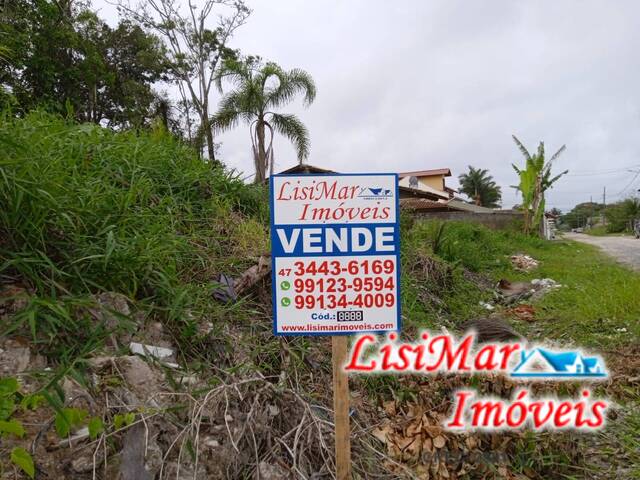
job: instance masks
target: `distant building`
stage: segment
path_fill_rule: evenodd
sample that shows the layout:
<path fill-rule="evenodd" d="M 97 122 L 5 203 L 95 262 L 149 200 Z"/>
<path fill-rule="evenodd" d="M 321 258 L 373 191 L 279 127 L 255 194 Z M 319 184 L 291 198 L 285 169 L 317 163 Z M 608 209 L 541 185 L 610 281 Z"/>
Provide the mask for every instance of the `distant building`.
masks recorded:
<path fill-rule="evenodd" d="M 415 171 L 399 173 L 399 184 L 402 186 L 428 191 L 439 196 L 444 200 L 453 198 L 456 190 L 446 186 L 445 178 L 451 176 L 451 172 L 449 168 L 436 169 Z"/>

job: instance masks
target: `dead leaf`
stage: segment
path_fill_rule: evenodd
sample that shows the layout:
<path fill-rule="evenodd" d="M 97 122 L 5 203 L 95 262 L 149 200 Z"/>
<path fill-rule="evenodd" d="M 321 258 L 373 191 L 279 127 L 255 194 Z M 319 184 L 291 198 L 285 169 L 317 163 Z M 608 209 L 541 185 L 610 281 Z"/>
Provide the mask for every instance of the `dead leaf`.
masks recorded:
<path fill-rule="evenodd" d="M 383 443 L 387 444 L 389 437 L 389 435 L 394 432 L 393 431 L 390 425 L 385 425 L 385 426 L 378 428 L 377 428 L 372 431 L 372 435 Z"/>
<path fill-rule="evenodd" d="M 519 305 L 509 310 L 507 312 L 521 320 L 532 322 L 535 321 L 535 308 L 530 305 Z"/>
<path fill-rule="evenodd" d="M 422 444 L 423 451 L 433 452 L 434 448 L 433 447 L 433 441 L 432 439 L 427 437 L 423 441 L 423 446 Z"/>
<path fill-rule="evenodd" d="M 441 435 L 439 435 L 433 439 L 433 443 L 435 447 L 439 449 L 444 447 L 446 443 L 446 438 Z"/>
<path fill-rule="evenodd" d="M 440 426 L 436 425 L 429 425 L 424 427 L 424 431 L 432 438 L 434 438 L 438 436 L 442 433 L 442 429 Z"/>

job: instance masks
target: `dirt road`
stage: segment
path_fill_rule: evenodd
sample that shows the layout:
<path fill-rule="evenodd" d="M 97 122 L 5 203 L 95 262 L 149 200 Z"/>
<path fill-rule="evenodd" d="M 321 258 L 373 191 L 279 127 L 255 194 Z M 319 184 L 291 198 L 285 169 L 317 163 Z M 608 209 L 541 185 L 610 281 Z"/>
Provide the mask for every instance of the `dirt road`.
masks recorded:
<path fill-rule="evenodd" d="M 575 233 L 564 233 L 563 238 L 569 239 L 597 246 L 606 253 L 614 257 L 620 262 L 625 264 L 637 270 L 640 270 L 640 240 L 630 236 L 607 236 L 601 237 Z"/>

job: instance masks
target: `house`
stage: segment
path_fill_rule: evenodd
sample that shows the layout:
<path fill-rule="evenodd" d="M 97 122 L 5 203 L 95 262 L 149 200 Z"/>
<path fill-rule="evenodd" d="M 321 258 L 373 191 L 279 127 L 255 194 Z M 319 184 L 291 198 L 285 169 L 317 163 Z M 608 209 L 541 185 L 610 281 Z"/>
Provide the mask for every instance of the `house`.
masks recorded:
<path fill-rule="evenodd" d="M 293 175 L 310 174 L 332 174 L 339 173 L 334 171 L 302 163 L 300 163 L 292 167 L 282 171 L 277 174 L 289 174 Z"/>
<path fill-rule="evenodd" d="M 601 360 L 597 357 L 585 357 L 579 352 L 554 352 L 541 348 L 536 348 L 529 351 L 523 351 L 521 355 L 521 361 L 510 374 L 514 377 L 598 377 L 607 376 Z"/>
<path fill-rule="evenodd" d="M 406 199 L 422 199 L 432 201 L 437 201 L 442 200 L 445 198 L 441 192 L 429 189 L 413 188 L 408 186 L 404 186 L 400 181 L 399 188 L 399 196 L 401 200 Z M 337 174 L 338 172 L 306 164 L 299 164 L 278 173 L 281 175 L 292 175 L 315 174 Z"/>
<path fill-rule="evenodd" d="M 411 188 L 421 189 L 438 194 L 445 200 L 453 198 L 456 190 L 446 186 L 445 177 L 451 177 L 451 172 L 449 168 L 414 171 L 399 173 L 399 184 Z"/>

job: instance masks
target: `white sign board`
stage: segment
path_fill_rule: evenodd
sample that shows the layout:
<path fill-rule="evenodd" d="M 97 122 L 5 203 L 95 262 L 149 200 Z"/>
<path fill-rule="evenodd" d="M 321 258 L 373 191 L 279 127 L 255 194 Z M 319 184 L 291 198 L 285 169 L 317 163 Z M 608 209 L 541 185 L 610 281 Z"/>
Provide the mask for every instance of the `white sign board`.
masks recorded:
<path fill-rule="evenodd" d="M 398 178 L 396 174 L 365 174 L 311 175 L 275 175 L 270 178 L 272 266 L 274 335 L 332 335 L 394 331 L 400 329 Z"/>

